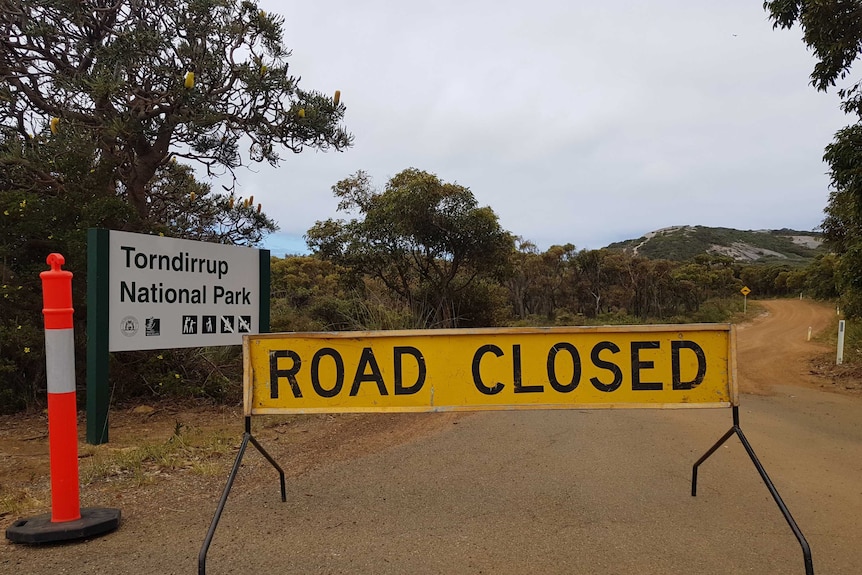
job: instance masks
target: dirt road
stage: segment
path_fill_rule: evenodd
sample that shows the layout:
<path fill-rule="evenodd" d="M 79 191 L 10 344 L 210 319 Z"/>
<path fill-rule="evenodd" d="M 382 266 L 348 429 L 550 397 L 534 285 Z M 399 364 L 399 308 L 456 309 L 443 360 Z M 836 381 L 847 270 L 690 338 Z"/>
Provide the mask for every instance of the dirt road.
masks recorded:
<path fill-rule="evenodd" d="M 761 302 L 768 313 L 752 322 L 738 326 L 738 360 L 741 392 L 762 394 L 769 393 L 774 386 L 787 384 L 820 386 L 820 382 L 810 374 L 810 359 L 814 353 L 828 351 L 823 345 L 808 340 L 808 329 L 815 336 L 829 326 L 835 310 L 809 300 L 778 300 Z"/>
<path fill-rule="evenodd" d="M 288 470 L 288 502 L 279 502 L 276 476 L 255 453 L 248 456 L 209 554 L 207 573 L 384 574 L 573 573 L 596 574 L 769 574 L 804 573 L 800 548 L 738 442 L 732 440 L 701 467 L 698 497 L 689 496 L 691 464 L 731 426 L 729 410 L 499 412 L 459 416 L 435 414 L 318 418 L 260 425 L 262 441 Z M 833 309 L 795 300 L 765 303 L 770 313 L 739 329 L 739 372 L 742 389 L 741 425 L 811 545 L 816 573 L 858 575 L 862 561 L 859 531 L 862 503 L 862 403 L 858 396 L 823 392 L 809 373 L 807 359 L 824 348 L 806 340 L 809 325 L 815 333 L 828 324 Z M 84 488 L 85 504 L 119 505 L 125 519 L 119 531 L 87 542 L 36 548 L 0 542 L 0 573 L 152 574 L 197 572 L 197 557 L 230 462 L 226 456 L 217 475 L 179 473 L 144 486 L 115 491 L 107 481 Z M 14 518 L 0 518 L 3 529 Z M 236 415 L 237 437 L 242 422 Z"/>

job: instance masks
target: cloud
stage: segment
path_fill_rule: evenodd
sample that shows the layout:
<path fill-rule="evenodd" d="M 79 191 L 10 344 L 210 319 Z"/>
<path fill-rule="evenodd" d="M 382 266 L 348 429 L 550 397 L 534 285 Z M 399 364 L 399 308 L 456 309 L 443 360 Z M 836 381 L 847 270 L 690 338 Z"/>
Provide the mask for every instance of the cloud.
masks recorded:
<path fill-rule="evenodd" d="M 258 197 L 283 230 L 271 243 L 298 238 L 317 221 L 337 216 L 330 186 L 359 169 L 369 172 L 379 186 L 408 166 L 423 169 L 470 188 L 482 205 L 491 205 L 507 230 L 538 243 L 540 248 L 570 242 L 581 248 L 595 248 L 669 225 L 689 224 L 746 228 L 795 227 L 810 230 L 819 224 L 828 194 L 828 178 L 821 157 L 834 132 L 849 122 L 838 109 L 837 96 L 815 92 L 807 83 L 814 62 L 796 31 L 774 31 L 759 3 L 735 1 L 709 5 L 679 0 L 657 3 L 607 2 L 485 2 L 441 0 L 432 4 L 334 1 L 291 7 L 286 13 L 286 43 L 293 51 L 291 70 L 302 77 L 301 87 L 330 93 L 339 88 L 347 108 L 346 124 L 356 137 L 355 147 L 341 154 L 309 151 L 286 157 L 279 168 L 260 166 L 238 172 L 241 193 Z M 273 0 L 263 0 L 262 8 L 277 12 L 285 9 Z"/>

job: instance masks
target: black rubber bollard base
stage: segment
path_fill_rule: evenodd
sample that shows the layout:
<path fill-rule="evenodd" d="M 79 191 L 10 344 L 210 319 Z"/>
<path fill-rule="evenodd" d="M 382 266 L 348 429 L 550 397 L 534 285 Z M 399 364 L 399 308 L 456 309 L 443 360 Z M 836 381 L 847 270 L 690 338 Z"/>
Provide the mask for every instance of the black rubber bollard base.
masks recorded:
<path fill-rule="evenodd" d="M 112 508 L 90 508 L 81 508 L 81 519 L 70 521 L 52 523 L 50 513 L 15 521 L 6 531 L 6 538 L 13 542 L 20 543 L 37 544 L 69 541 L 91 537 L 112 531 L 118 528 L 120 522 L 121 510 Z"/>

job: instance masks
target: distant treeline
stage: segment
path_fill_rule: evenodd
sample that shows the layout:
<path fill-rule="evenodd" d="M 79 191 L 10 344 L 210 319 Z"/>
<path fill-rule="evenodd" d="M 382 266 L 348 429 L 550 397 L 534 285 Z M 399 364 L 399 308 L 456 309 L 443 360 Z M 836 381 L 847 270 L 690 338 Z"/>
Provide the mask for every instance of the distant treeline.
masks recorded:
<path fill-rule="evenodd" d="M 673 323 L 725 321 L 742 306 L 742 287 L 751 289 L 750 298 L 800 296 L 823 299 L 835 298 L 834 257 L 826 253 L 807 266 L 740 264 L 724 256 L 699 255 L 689 262 L 650 259 L 608 249 L 578 251 L 571 245 L 552 247 L 542 253 L 526 241 L 513 251 L 505 275 L 495 279 L 484 277 L 466 285 L 445 300 L 402 296 L 378 279 L 362 275 L 318 255 L 272 258 L 272 331 L 297 331 L 458 327 L 568 325 L 639 323 Z M 418 274 L 416 291 L 422 293 L 419 283 L 432 281 Z M 449 311 L 445 314 L 434 313 L 439 307 Z"/>

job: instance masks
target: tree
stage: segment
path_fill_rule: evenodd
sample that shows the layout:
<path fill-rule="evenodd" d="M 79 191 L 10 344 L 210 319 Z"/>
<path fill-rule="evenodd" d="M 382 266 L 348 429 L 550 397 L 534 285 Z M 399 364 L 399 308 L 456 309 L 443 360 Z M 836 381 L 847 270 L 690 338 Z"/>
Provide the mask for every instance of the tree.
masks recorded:
<path fill-rule="evenodd" d="M 104 195 L 104 184 L 111 176 L 94 167 L 94 154 L 85 141 L 68 132 L 64 132 L 35 145 L 22 145 L 19 139 L 0 140 L 0 152 L 7 158 L 19 158 L 22 162 L 0 169 L 0 411 L 13 410 L 44 401 L 44 338 L 42 328 L 40 273 L 46 269 L 45 256 L 54 251 L 63 253 L 66 258 L 66 269 L 74 271 L 73 298 L 79 347 L 76 352 L 80 370 L 79 381 L 83 381 L 86 307 L 87 227 L 118 229 L 135 216 L 133 209 L 122 197 Z M 209 186 L 195 181 L 190 167 L 170 162 L 160 168 L 151 184 L 151 212 L 158 221 L 149 226 L 150 230 L 171 236 L 230 243 L 251 244 L 260 241 L 262 233 L 274 229 L 274 223 L 248 201 L 236 201 L 226 195 L 212 193 Z M 130 360 L 135 369 L 123 371 L 124 389 L 134 389 L 130 380 L 147 370 L 146 376 L 152 381 L 155 374 L 152 370 L 169 362 L 149 365 L 140 358 L 114 358 L 119 362 Z M 36 181 L 25 164 L 45 166 L 64 177 L 61 190 L 49 181 Z M 177 363 L 190 363 L 178 357 Z M 207 394 L 214 388 L 207 386 Z"/>
<path fill-rule="evenodd" d="M 846 251 L 856 240 L 862 231 L 862 174 L 862 123 L 841 129 L 836 135 L 835 141 L 827 146 L 824 158 L 831 167 L 832 191 L 825 211 L 826 215 L 822 227 L 828 245 L 839 253 Z"/>
<path fill-rule="evenodd" d="M 352 270 L 362 276 L 379 280 L 394 294 L 401 298 L 428 327 L 450 327 L 469 324 L 475 314 L 475 299 L 468 294 L 471 288 L 478 288 L 483 278 L 504 279 L 514 245 L 512 236 L 500 227 L 496 216 L 490 207 L 479 207 L 471 191 L 461 185 L 443 182 L 435 175 L 411 167 L 390 179 L 383 192 L 374 192 L 369 176 L 361 171 L 337 183 L 331 190 L 340 199 L 339 210 L 357 215 L 351 220 L 328 220 L 316 223 L 306 236 L 309 247 L 322 257 Z M 474 308 L 469 317 L 462 315 L 468 304 Z"/>
<path fill-rule="evenodd" d="M 36 145 L 22 143 L 19 138 L 4 139 L 0 133 L 0 156 L 18 161 L 4 165 L 0 171 L 0 411 L 16 410 L 44 400 L 44 335 L 42 326 L 40 272 L 46 270 L 46 256 L 54 250 L 66 255 L 66 269 L 74 270 L 73 299 L 77 320 L 82 318 L 86 282 L 81 280 L 81 270 L 86 270 L 86 229 L 90 226 L 117 226 L 131 216 L 131 207 L 119 197 L 107 197 L 94 191 L 105 183 L 104 174 L 92 168 L 92 150 L 67 137 L 58 138 Z M 41 165 L 56 173 L 63 173 L 66 180 L 63 192 L 53 185 L 51 177 L 42 178 L 28 169 L 27 165 Z M 77 358 L 86 357 L 79 348 Z M 77 333 L 84 333 L 79 322 Z"/>
<path fill-rule="evenodd" d="M 211 186 L 197 181 L 190 166 L 171 162 L 159 169 L 149 187 L 150 209 L 154 231 L 173 237 L 236 245 L 255 245 L 261 242 L 265 234 L 277 230 L 276 223 L 266 216 L 260 203 L 255 204 L 253 196 L 244 199 L 221 193 L 212 193 Z"/>
<path fill-rule="evenodd" d="M 609 253 L 605 250 L 583 250 L 576 255 L 576 263 L 581 290 L 586 294 L 586 299 L 591 301 L 591 305 L 584 310 L 588 317 L 596 317 L 601 313 L 605 292 L 611 288 L 612 283 L 609 278 L 605 263 Z"/>
<path fill-rule="evenodd" d="M 337 98 L 298 88 L 298 79 L 288 73 L 288 51 L 282 43 L 283 18 L 260 10 L 253 0 L 0 0 L 0 129 L 6 141 L 16 136 L 22 143 L 63 131 L 74 131 L 94 149 L 97 168 L 111 175 L 102 192 L 107 196 L 120 195 L 130 203 L 141 221 L 149 220 L 152 203 L 150 182 L 173 156 L 202 163 L 211 174 L 223 169 L 231 173 L 246 161 L 240 153 L 241 140 L 249 143 L 247 161 L 279 163 L 279 146 L 298 153 L 305 147 L 345 149 L 353 139 L 340 125 L 345 109 Z M 66 181 L 63 174 L 39 165 L 4 156 L 1 163 L 26 169 L 35 183 L 62 190 Z"/>
<path fill-rule="evenodd" d="M 846 113 L 858 116 L 856 123 L 837 132 L 832 143 L 826 149 L 824 160 L 829 164 L 832 190 L 826 210 L 826 217 L 822 225 L 827 243 L 840 256 L 834 272 L 847 315 L 862 315 L 862 282 L 855 276 L 862 252 L 862 237 L 859 223 L 862 216 L 862 110 L 862 81 L 850 82 L 838 90 L 842 108 Z M 856 0 L 774 0 L 763 3 L 775 26 L 788 29 L 798 24 L 802 29 L 804 42 L 814 53 L 817 62 L 811 75 L 811 83 L 817 90 L 824 91 L 849 78 L 852 66 L 862 50 L 862 4 Z"/>
<path fill-rule="evenodd" d="M 537 246 L 532 242 L 519 237 L 514 237 L 515 247 L 511 255 L 511 272 L 505 283 L 509 293 L 510 302 L 513 308 L 515 317 L 522 320 L 533 314 L 538 313 L 539 304 L 535 300 L 535 295 L 540 278 L 541 270 L 540 258 Z"/>
<path fill-rule="evenodd" d="M 539 255 L 543 274 L 538 278 L 537 285 L 542 311 L 548 319 L 554 319 L 555 314 L 563 308 L 574 309 L 577 301 L 576 284 L 576 278 L 577 272 L 575 262 L 577 252 L 574 244 L 568 243 L 564 245 L 552 245 L 543 253 Z"/>
<path fill-rule="evenodd" d="M 325 331 L 356 329 L 354 321 L 354 310 L 360 307 L 364 294 L 352 283 L 350 275 L 338 265 L 313 256 L 287 256 L 282 259 L 272 257 L 271 262 L 271 330 L 276 331 Z"/>
<path fill-rule="evenodd" d="M 685 288 L 681 293 L 683 300 L 689 311 L 696 311 L 700 305 L 712 298 L 729 296 L 735 294 L 742 286 L 734 276 L 733 259 L 727 256 L 708 254 L 700 254 L 691 261 L 683 264 L 673 272 L 673 276 L 676 281 L 685 282 Z M 758 281 L 751 277 L 767 267 L 762 265 L 750 266 L 752 273 L 747 281 L 754 282 Z M 764 295 L 760 287 L 748 285 L 757 294 Z"/>
<path fill-rule="evenodd" d="M 0 409 L 15 409 L 43 398 L 44 364 L 38 279 L 48 253 L 59 250 L 75 274 L 74 297 L 79 344 L 83 346 L 86 228 L 95 227 L 141 231 L 223 243 L 254 244 L 277 227 L 251 198 L 237 198 L 230 186 L 218 194 L 196 179 L 183 160 L 203 166 L 210 175 L 233 171 L 248 162 L 278 163 L 280 147 L 298 153 L 306 147 L 341 150 L 351 145 L 352 136 L 340 126 L 345 110 L 336 91 L 334 96 L 299 89 L 299 80 L 288 72 L 288 51 L 282 43 L 283 17 L 263 12 L 251 0 L 0 0 L 0 299 Z M 125 370 L 121 379 L 128 381 L 132 372 Z M 178 353 L 177 364 L 188 364 Z M 81 347 L 75 355 L 83 364 Z"/>
<path fill-rule="evenodd" d="M 812 297 L 822 299 L 828 299 L 837 297 L 836 272 L 837 259 L 835 254 L 824 254 L 816 258 L 804 271 L 804 288 Z"/>
<path fill-rule="evenodd" d="M 856 0 L 768 0 L 763 3 L 775 28 L 789 29 L 798 24 L 803 32 L 803 41 L 813 52 L 817 62 L 810 76 L 812 85 L 819 91 L 825 91 L 848 77 L 853 63 L 857 58 L 862 47 L 862 5 Z M 843 102 L 841 107 L 847 112 L 862 116 L 862 95 L 860 91 L 860 82 L 839 89 L 838 93 Z"/>

